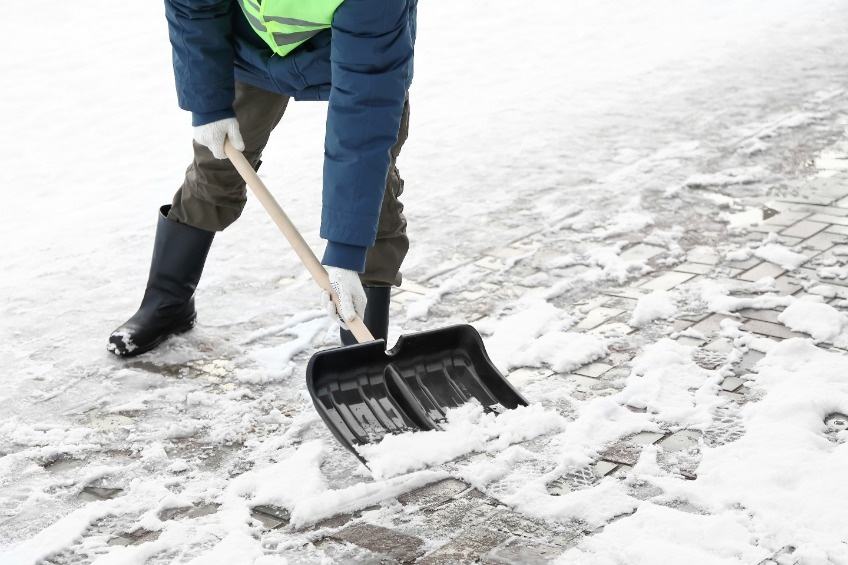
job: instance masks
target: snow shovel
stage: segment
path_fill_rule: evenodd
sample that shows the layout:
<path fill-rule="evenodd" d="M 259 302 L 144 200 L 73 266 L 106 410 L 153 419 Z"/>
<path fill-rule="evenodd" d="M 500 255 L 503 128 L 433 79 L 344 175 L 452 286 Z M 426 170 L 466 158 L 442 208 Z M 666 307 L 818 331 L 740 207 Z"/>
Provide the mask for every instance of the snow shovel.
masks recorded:
<path fill-rule="evenodd" d="M 445 421 L 447 411 L 475 399 L 487 410 L 512 409 L 529 403 L 500 373 L 488 357 L 479 333 L 470 325 L 460 325 L 401 336 L 395 346 L 387 352 L 385 340 L 375 340 L 359 317 L 347 323 L 358 344 L 321 351 L 314 354 L 308 364 L 306 376 L 307 386 L 317 412 L 339 442 L 367 465 L 356 447 L 379 441 L 387 434 L 415 431 L 438 430 Z M 297 255 L 320 287 L 329 292 L 338 307 L 338 298 L 332 290 L 327 273 L 298 231 L 243 155 L 226 140 L 224 145 L 227 156 L 282 232 Z"/>

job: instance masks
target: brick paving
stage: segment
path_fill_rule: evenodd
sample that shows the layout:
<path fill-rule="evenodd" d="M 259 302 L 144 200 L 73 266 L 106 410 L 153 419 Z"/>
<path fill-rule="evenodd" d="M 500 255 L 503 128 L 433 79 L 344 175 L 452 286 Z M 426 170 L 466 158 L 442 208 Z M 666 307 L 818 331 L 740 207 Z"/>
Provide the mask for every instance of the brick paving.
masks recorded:
<path fill-rule="evenodd" d="M 626 325 L 638 298 L 653 290 L 671 290 L 704 277 L 748 283 L 771 277 L 779 295 L 798 295 L 818 283 L 838 286 L 839 293 L 828 302 L 847 297 L 848 276 L 838 271 L 848 263 L 848 172 L 841 170 L 801 183 L 786 193 L 762 199 L 763 219 L 749 225 L 741 234 L 727 235 L 743 243 L 751 234 L 758 234 L 753 241 L 761 241 L 764 234 L 774 233 L 782 244 L 810 257 L 803 267 L 789 271 L 772 263 L 755 258 L 737 262 L 728 261 L 716 250 L 698 245 L 687 251 L 685 260 L 669 268 L 655 267 L 653 273 L 628 285 L 602 288 L 585 299 L 584 317 L 572 331 L 605 332 L 610 335 L 638 334 L 643 331 Z M 407 510 L 439 520 L 439 532 L 451 531 L 455 534 L 423 552 L 421 542 L 403 523 L 393 526 L 394 533 L 357 526 L 355 516 L 336 533 L 326 534 L 373 552 L 372 562 L 438 564 L 479 562 L 489 564 L 546 563 L 594 532 L 582 530 L 579 524 L 567 525 L 528 520 L 458 480 L 450 479 L 405 494 L 397 499 Z M 746 402 L 754 401 L 743 377 L 764 354 L 750 350 L 732 366 L 735 374 L 721 381 L 721 393 L 732 401 L 719 426 L 704 433 L 692 430 L 659 433 L 643 432 L 608 447 L 590 467 L 561 477 L 549 483 L 549 493 L 560 496 L 626 472 L 635 464 L 644 446 L 658 443 L 667 453 L 682 453 L 697 447 L 700 441 L 711 447 L 736 440 L 745 433 L 733 411 Z M 724 319 L 736 319 L 746 331 L 776 340 L 808 336 L 790 330 L 777 320 L 781 309 L 746 309 L 737 312 L 738 316 L 712 314 L 704 310 L 685 313 L 672 323 L 679 342 L 699 347 L 694 360 L 711 370 L 726 363 L 733 343 L 716 335 Z M 616 377 L 627 374 L 626 365 L 636 351 L 631 350 L 625 355 L 593 362 L 564 375 L 543 369 L 519 369 L 508 376 L 518 386 L 540 379 L 564 378 L 574 385 L 577 399 L 615 392 L 607 386 Z M 530 240 L 513 242 L 509 247 L 490 250 L 476 265 L 503 273 L 503 258 L 513 256 L 533 245 Z M 662 249 L 639 242 L 621 251 L 621 259 L 646 262 L 663 254 Z M 792 547 L 785 547 L 761 564 L 792 563 Z M 697 480 L 697 461 L 682 462 L 679 471 L 684 480 Z M 417 284 L 414 290 L 403 289 L 396 297 L 398 304 L 410 298 L 406 293 L 427 294 L 427 289 Z M 389 543 L 394 535 L 406 536 L 397 544 Z M 391 550 L 379 550 L 385 544 L 392 545 Z"/>
<path fill-rule="evenodd" d="M 629 373 L 628 364 L 641 346 L 656 338 L 656 327 L 634 328 L 627 324 L 639 298 L 653 291 L 678 289 L 703 279 L 744 284 L 772 277 L 777 294 L 800 296 L 818 283 L 835 286 L 829 302 L 848 299 L 848 171 L 841 167 L 762 200 L 756 221 L 725 237 L 740 246 L 773 233 L 780 242 L 810 257 L 800 268 L 790 270 L 755 257 L 729 262 L 720 251 L 704 245 L 692 245 L 681 260 L 669 266 L 656 261 L 666 249 L 637 241 L 621 250 L 622 260 L 648 262 L 653 271 L 625 285 L 596 285 L 578 298 L 575 306 L 582 315 L 572 330 L 611 337 L 629 336 L 629 345 L 611 349 L 609 356 L 562 374 L 546 368 L 520 368 L 508 376 L 516 386 L 544 379 L 563 379 L 573 385 L 575 399 L 609 395 L 616 390 L 615 382 Z M 415 563 L 428 565 L 477 562 L 487 564 L 546 563 L 595 532 L 578 523 L 545 522 L 522 515 L 459 479 L 446 479 L 400 494 L 394 501 L 400 508 L 395 517 L 373 524 L 367 509 L 328 518 L 297 529 L 292 526 L 287 508 L 256 505 L 250 515 L 268 531 L 279 530 L 302 535 L 337 563 Z M 550 481 L 547 492 L 558 497 L 627 474 L 646 445 L 660 445 L 666 453 L 683 454 L 697 451 L 700 441 L 712 447 L 736 440 L 745 433 L 735 412 L 745 403 L 757 401 L 745 384 L 745 376 L 763 355 L 753 350 L 732 361 L 733 375 L 723 378 L 720 393 L 730 400 L 716 426 L 702 433 L 694 430 L 643 432 L 610 445 L 588 467 L 573 470 Z M 682 344 L 698 347 L 694 359 L 701 367 L 711 370 L 727 364 L 734 344 L 718 334 L 724 320 L 733 319 L 747 332 L 777 340 L 807 336 L 791 331 L 777 319 L 781 309 L 742 309 L 734 316 L 712 313 L 700 306 L 691 306 L 665 325 L 669 335 Z M 508 265 L 539 246 L 532 235 L 491 250 L 470 266 L 482 272 L 478 286 L 457 293 L 449 307 L 463 309 L 465 319 L 477 320 L 487 314 L 486 289 L 495 286 L 486 277 L 498 277 L 497 286 L 519 286 L 519 280 L 510 281 Z M 158 533 L 138 528 L 128 531 L 112 528 L 109 545 L 138 545 L 157 539 Z M 196 519 L 218 512 L 217 504 L 201 504 L 190 507 L 168 509 L 159 515 L 162 520 Z M 119 486 L 91 483 L 78 494 L 83 501 L 106 501 L 122 495 Z M 393 297 L 395 308 L 429 295 L 432 287 L 409 281 Z M 697 457 L 679 456 L 678 471 L 683 480 L 697 480 Z M 84 465 L 76 459 L 57 459 L 43 464 L 49 472 Z M 793 563 L 791 547 L 783 548 L 761 564 Z M 207 458 L 209 466 L 221 465 L 225 452 L 210 452 Z M 91 425 L 115 426 L 113 415 L 94 420 Z M 71 553 L 56 555 L 55 563 L 73 562 Z M 835 418 L 831 426 L 848 426 L 848 420 Z M 633 412 L 645 412 L 645 406 L 630 406 Z M 207 366 L 210 381 L 218 378 Z"/>

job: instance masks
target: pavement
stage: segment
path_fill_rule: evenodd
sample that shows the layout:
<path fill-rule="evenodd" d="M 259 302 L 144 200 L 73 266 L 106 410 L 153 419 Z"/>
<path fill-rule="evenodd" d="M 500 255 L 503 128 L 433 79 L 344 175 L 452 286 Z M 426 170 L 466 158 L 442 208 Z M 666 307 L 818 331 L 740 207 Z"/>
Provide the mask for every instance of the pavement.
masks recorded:
<path fill-rule="evenodd" d="M 590 466 L 567 473 L 548 484 L 548 493 L 557 496 L 627 475 L 645 446 L 656 444 L 677 455 L 676 471 L 681 480 L 697 480 L 700 449 L 734 441 L 745 433 L 737 411 L 745 404 L 758 401 L 757 395 L 745 386 L 745 376 L 763 355 L 753 350 L 731 357 L 735 345 L 719 333 L 723 319 L 732 318 L 747 332 L 777 340 L 808 336 L 791 331 L 777 319 L 781 309 L 745 309 L 732 316 L 711 313 L 702 303 L 692 302 L 674 321 L 637 328 L 628 325 L 639 298 L 656 290 L 670 290 L 701 280 L 747 283 L 770 277 L 780 295 L 801 296 L 818 282 L 838 289 L 830 302 L 848 299 L 848 278 L 840 278 L 840 268 L 848 267 L 848 149 L 837 143 L 816 164 L 815 173 L 777 187 L 766 196 L 746 198 L 744 208 L 725 211 L 727 220 L 715 235 L 686 239 L 676 261 L 668 261 L 663 247 L 642 241 L 637 234 L 630 234 L 620 258 L 648 263 L 651 271 L 620 286 L 609 280 L 577 289 L 567 296 L 582 317 L 573 330 L 612 338 L 608 356 L 561 375 L 548 368 L 529 368 L 514 370 L 508 377 L 517 386 L 547 378 L 563 378 L 574 385 L 574 397 L 582 400 L 612 394 L 641 346 L 663 336 L 696 348 L 695 361 L 704 368 L 730 367 L 719 392 L 729 399 L 716 419 L 717 425 L 707 431 L 685 430 L 640 433 L 609 446 Z M 376 524 L 368 507 L 295 529 L 286 508 L 256 505 L 251 512 L 267 532 L 296 535 L 333 562 L 376 564 L 413 563 L 427 565 L 477 562 L 486 564 L 547 563 L 604 527 L 587 529 L 584 524 L 549 522 L 525 516 L 459 479 L 449 478 L 400 494 L 391 502 L 400 509 Z M 541 234 L 531 233 L 452 269 L 472 267 L 478 275 L 474 287 L 445 294 L 434 308 L 457 313 L 472 323 L 490 314 L 497 306 L 488 289 L 496 287 L 520 294 L 527 277 L 545 267 L 538 253 L 527 259 L 527 250 L 539 248 Z M 790 271 L 754 257 L 732 262 L 721 249 L 744 246 L 747 241 L 761 241 L 771 233 L 774 241 L 805 253 L 811 258 L 801 267 Z M 128 531 L 101 524 L 109 545 L 140 545 L 157 539 L 158 532 L 139 529 Z M 392 296 L 395 311 L 433 292 L 433 281 L 410 281 Z M 162 511 L 160 520 L 190 519 L 216 513 L 218 504 L 200 504 Z M 122 487 L 93 481 L 78 494 L 82 501 L 109 500 L 121 496 Z M 222 468 L 233 477 L 242 471 L 224 448 L 204 456 L 207 469 Z M 59 458 L 45 462 L 44 468 L 54 473 L 87 465 L 84 460 Z M 79 547 L 72 547 L 50 558 L 50 563 L 81 563 Z M 791 547 L 784 547 L 759 565 L 794 563 Z M 93 416 L 91 424 L 103 428 L 122 425 L 122 415 Z M 848 427 L 848 416 L 831 413 L 828 423 L 835 429 Z M 190 457 L 188 443 L 168 455 Z M 265 549 L 276 550 L 271 535 Z M 207 367 L 208 377 L 215 380 L 215 370 Z M 638 494 L 649 500 L 651 491 Z M 636 413 L 645 408 L 628 407 Z"/>
<path fill-rule="evenodd" d="M 656 290 L 669 290 L 701 280 L 748 283 L 771 277 L 779 295 L 800 296 L 820 282 L 838 289 L 828 303 L 848 298 L 848 279 L 835 273 L 848 264 L 848 152 L 842 144 L 821 153 L 830 157 L 817 160 L 815 176 L 801 178 L 757 201 L 748 198 L 745 210 L 735 212 L 720 240 L 735 247 L 774 233 L 773 241 L 811 256 L 803 266 L 790 271 L 756 257 L 729 262 L 715 246 L 696 244 L 684 250 L 686 258 L 671 267 L 651 259 L 662 256 L 663 248 L 636 241 L 623 249 L 620 257 L 648 261 L 653 271 L 625 286 L 603 285 L 585 291 L 575 303 L 585 315 L 576 330 L 611 337 L 629 336 L 612 348 L 609 356 L 561 376 L 545 369 L 519 369 L 508 376 L 518 387 L 531 380 L 558 377 L 573 382 L 577 399 L 614 393 L 614 382 L 629 371 L 628 365 L 641 345 L 655 339 L 663 331 L 681 343 L 696 347 L 695 362 L 709 370 L 731 362 L 733 374 L 723 378 L 721 394 L 729 399 L 715 426 L 705 432 L 686 430 L 663 433 L 643 432 L 609 447 L 590 467 L 568 474 L 548 484 L 549 493 L 559 496 L 606 479 L 626 476 L 646 445 L 660 444 L 666 452 L 679 454 L 678 474 L 685 480 L 697 480 L 699 449 L 735 441 L 745 433 L 738 416 L 740 407 L 759 398 L 745 386 L 745 376 L 764 355 L 752 349 L 731 359 L 732 341 L 718 335 L 723 319 L 741 322 L 741 329 L 774 340 L 809 336 L 791 331 L 776 319 L 782 309 L 745 309 L 732 316 L 712 313 L 695 304 L 663 330 L 655 327 L 633 328 L 628 324 L 639 297 Z M 413 528 L 400 521 L 389 528 L 372 524 L 360 513 L 336 517 L 314 526 L 321 534 L 315 543 L 330 554 L 364 563 L 417 563 L 430 565 L 475 562 L 487 564 L 544 564 L 603 528 L 587 531 L 574 524 L 547 522 L 523 516 L 463 482 L 449 479 L 401 495 L 397 501 L 421 519 Z M 489 251 L 475 265 L 491 271 L 491 281 L 503 286 L 520 288 L 522 272 L 503 268 L 509 260 L 522 256 L 537 243 L 533 235 Z M 470 291 L 464 296 L 460 292 L 446 308 L 479 308 L 464 312 L 472 321 L 489 313 L 472 299 L 482 297 Z M 426 551 L 421 532 L 431 527 L 443 533 L 447 522 L 455 535 L 436 550 Z M 786 546 L 758 565 L 792 564 L 794 547 Z M 831 430 L 848 428 L 848 415 L 829 414 L 827 422 Z M 405 290 L 394 297 L 398 302 L 412 298 L 413 291 Z M 362 550 L 352 557 L 351 544 Z M 274 527 L 285 527 L 284 520 Z M 818 345 L 838 351 L 834 346 Z"/>

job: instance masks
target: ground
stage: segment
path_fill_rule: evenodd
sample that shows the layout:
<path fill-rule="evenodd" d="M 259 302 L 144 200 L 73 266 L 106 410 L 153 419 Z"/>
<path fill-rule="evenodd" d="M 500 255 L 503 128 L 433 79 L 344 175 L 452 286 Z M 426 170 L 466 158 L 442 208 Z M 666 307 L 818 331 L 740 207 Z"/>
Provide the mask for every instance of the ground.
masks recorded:
<path fill-rule="evenodd" d="M 19 563 L 606 563 L 848 563 L 848 538 L 841 527 L 848 412 L 848 316 L 848 93 L 845 89 L 845 6 L 838 2 L 742 2 L 731 8 L 706 3 L 542 2 L 546 17 L 507 19 L 514 7 L 497 0 L 482 15 L 477 8 L 422 5 L 413 100 L 413 131 L 400 162 L 413 247 L 393 299 L 391 337 L 462 322 L 477 327 L 495 364 L 531 404 L 496 416 L 472 405 L 456 411 L 440 433 L 393 438 L 370 450 L 368 468 L 337 444 L 315 412 L 304 385 L 305 365 L 316 350 L 337 345 L 337 332 L 318 307 L 318 291 L 255 200 L 237 224 L 217 237 L 198 291 L 199 327 L 140 358 L 120 361 L 105 352 L 106 336 L 139 305 L 159 206 L 170 199 L 190 154 L 188 118 L 175 107 L 162 6 L 49 5 L 48 36 L 73 35 L 59 55 L 54 44 L 30 42 L 22 6 L 0 25 L 6 55 L 0 65 L 9 82 L 2 221 L 0 346 L 5 368 L 0 393 L 0 562 Z M 323 115 L 321 104 L 295 103 L 281 126 L 299 141 L 277 135 L 264 155 L 263 178 L 316 250 Z M 102 26 L 105 12 L 134 26 Z M 502 31 L 524 40 L 505 50 Z"/>

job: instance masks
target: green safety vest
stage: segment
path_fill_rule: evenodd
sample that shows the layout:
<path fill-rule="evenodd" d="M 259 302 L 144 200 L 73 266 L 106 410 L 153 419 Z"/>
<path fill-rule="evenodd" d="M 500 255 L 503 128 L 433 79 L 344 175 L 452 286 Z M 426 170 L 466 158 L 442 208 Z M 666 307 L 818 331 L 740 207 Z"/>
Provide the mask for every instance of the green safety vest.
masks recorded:
<path fill-rule="evenodd" d="M 298 46 L 311 38 L 322 30 L 330 27 L 334 12 L 343 0 L 238 0 L 247 19 L 255 31 L 271 48 L 278 55 L 285 56 Z"/>

